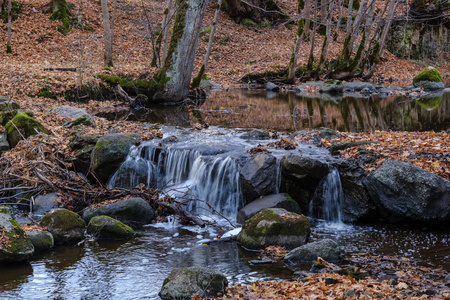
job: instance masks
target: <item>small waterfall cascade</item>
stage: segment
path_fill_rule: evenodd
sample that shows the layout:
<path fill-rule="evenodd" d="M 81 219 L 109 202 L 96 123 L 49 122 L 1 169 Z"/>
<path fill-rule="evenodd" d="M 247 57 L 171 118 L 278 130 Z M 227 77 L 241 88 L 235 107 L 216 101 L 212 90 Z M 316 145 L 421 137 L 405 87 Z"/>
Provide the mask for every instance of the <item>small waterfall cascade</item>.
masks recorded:
<path fill-rule="evenodd" d="M 334 167 L 326 177 L 323 182 L 322 207 L 322 218 L 327 221 L 335 223 L 342 223 L 342 211 L 343 195 L 343 191 L 339 174 L 338 170 Z"/>
<path fill-rule="evenodd" d="M 143 182 L 148 186 L 159 188 L 162 192 L 186 201 L 188 209 L 198 214 L 207 215 L 211 214 L 210 206 L 227 218 L 236 216 L 238 210 L 242 205 L 242 200 L 239 181 L 239 169 L 235 159 L 229 156 L 213 155 L 202 155 L 199 151 L 190 149 L 183 149 L 163 148 L 153 144 L 145 144 L 132 148 L 127 158 L 110 180 L 107 186 L 114 187 L 132 188 Z"/>

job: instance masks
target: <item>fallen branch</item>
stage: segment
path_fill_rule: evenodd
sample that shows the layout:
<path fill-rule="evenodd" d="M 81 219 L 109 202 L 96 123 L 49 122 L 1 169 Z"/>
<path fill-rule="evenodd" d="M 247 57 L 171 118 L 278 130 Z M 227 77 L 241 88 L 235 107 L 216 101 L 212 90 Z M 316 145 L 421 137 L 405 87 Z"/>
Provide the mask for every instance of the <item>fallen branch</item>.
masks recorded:
<path fill-rule="evenodd" d="M 44 71 L 65 71 L 76 72 L 77 70 L 77 68 L 71 67 L 52 67 L 48 68 L 44 68 Z"/>

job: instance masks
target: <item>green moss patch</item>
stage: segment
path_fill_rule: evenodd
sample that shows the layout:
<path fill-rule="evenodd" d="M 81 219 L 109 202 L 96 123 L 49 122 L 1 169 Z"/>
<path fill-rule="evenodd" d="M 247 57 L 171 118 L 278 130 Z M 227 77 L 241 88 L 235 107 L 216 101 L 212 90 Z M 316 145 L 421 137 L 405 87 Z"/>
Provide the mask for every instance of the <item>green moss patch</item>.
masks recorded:
<path fill-rule="evenodd" d="M 35 135 L 39 132 L 43 133 L 48 134 L 47 130 L 41 123 L 34 119 L 24 112 L 20 112 L 13 116 L 15 117 L 4 126 L 7 132 L 7 137 L 11 147 L 15 147 L 22 138 L 26 138 L 30 136 Z M 20 132 L 19 134 L 18 129 Z"/>
<path fill-rule="evenodd" d="M 416 83 L 422 81 L 440 82 L 444 82 L 444 81 L 441 75 L 438 70 L 432 67 L 428 67 L 416 76 L 414 77 L 413 82 L 414 83 Z"/>
<path fill-rule="evenodd" d="M 89 223 L 87 229 L 89 233 L 94 235 L 100 239 L 116 239 L 118 240 L 131 238 L 134 234 L 133 229 L 121 222 L 108 216 L 103 215 L 97 216 L 92 218 Z"/>

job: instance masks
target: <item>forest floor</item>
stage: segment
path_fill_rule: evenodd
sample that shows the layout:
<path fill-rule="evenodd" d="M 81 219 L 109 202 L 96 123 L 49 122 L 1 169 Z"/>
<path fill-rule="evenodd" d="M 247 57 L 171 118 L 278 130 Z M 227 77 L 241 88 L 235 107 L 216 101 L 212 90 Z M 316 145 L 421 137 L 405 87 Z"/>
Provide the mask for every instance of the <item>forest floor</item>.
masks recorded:
<path fill-rule="evenodd" d="M 106 71 L 103 66 L 103 31 L 99 1 L 68 1 L 74 4 L 71 11 L 73 17 L 78 19 L 79 28 L 89 28 L 85 30 L 72 28 L 66 36 L 57 31 L 62 21 L 50 21 L 50 15 L 42 12 L 48 8 L 48 0 L 21 0 L 23 11 L 12 25 L 12 54 L 7 54 L 5 49 L 0 50 L 0 95 L 7 96 L 19 103 L 23 110 L 33 110 L 35 118 L 51 130 L 52 139 L 42 143 L 50 153 L 60 153 L 68 160 L 73 153 L 68 145 L 70 137 L 77 132 L 105 134 L 111 132 L 139 133 L 146 139 L 155 138 L 159 133 L 150 130 L 142 123 L 130 121 L 110 121 L 100 118 L 94 118 L 95 127 L 80 125 L 74 129 L 68 129 L 62 125 L 67 119 L 50 111 L 54 106 L 69 105 L 84 108 L 92 112 L 119 102 L 115 100 L 96 101 L 92 100 L 84 103 L 68 102 L 61 94 L 71 89 L 87 85 L 100 86 L 101 82 L 95 74 L 120 75 L 136 78 L 145 73 L 155 74 L 157 69 L 150 67 L 152 48 L 149 28 L 155 28 L 160 24 L 165 1 L 146 1 L 144 7 L 148 17 L 144 13 L 140 0 L 118 1 L 115 11 L 111 6 L 111 15 L 115 15 L 113 24 L 114 38 L 114 67 Z M 248 73 L 275 71 L 286 68 L 290 58 L 296 30 L 281 26 L 260 29 L 249 29 L 234 23 L 225 13 L 221 13 L 213 51 L 206 72 L 210 79 L 220 84 L 226 89 L 241 87 L 241 77 Z M 405 285 L 390 286 L 372 281 L 357 281 L 341 275 L 320 275 L 306 282 L 258 283 L 231 289 L 226 299 L 291 299 L 301 291 L 311 299 L 333 299 L 342 298 L 344 287 L 360 291 L 366 288 L 374 293 L 382 293 L 384 299 L 420 299 L 429 297 L 448 298 L 448 292 L 437 294 L 442 288 L 443 273 L 422 282 L 429 284 L 429 289 L 424 285 L 414 289 L 419 292 L 406 296 L 405 292 L 416 285 L 415 280 L 430 270 L 424 270 L 419 275 L 411 266 L 412 274 L 402 275 Z M 333 141 L 323 140 L 323 145 L 328 147 L 334 143 L 359 140 L 376 140 L 382 143 L 372 146 L 371 150 L 380 153 L 384 159 L 391 157 L 412 162 L 445 178 L 449 178 L 450 138 L 448 133 L 375 132 L 364 134 L 343 133 L 339 139 Z M 430 64 L 437 68 L 448 81 L 450 76 L 450 62 L 414 62 L 398 59 L 386 50 L 374 78 L 382 77 L 393 85 L 402 86 L 411 85 L 413 77 Z M 40 155 L 30 156 L 24 154 L 30 144 L 20 143 L 18 147 L 2 155 L 2 161 L 7 160 L 26 174 L 26 167 L 30 165 L 28 160 L 40 160 Z M 207 48 L 207 35 L 202 35 L 199 42 L 194 73 L 198 70 Z M 297 1 L 281 0 L 280 6 L 294 16 Z M 214 4 L 210 3 L 202 27 L 211 26 L 214 13 Z M 6 45 L 6 24 L 0 21 L 0 45 Z M 306 65 L 308 51 L 305 45 L 300 52 L 300 65 Z M 76 72 L 43 70 L 56 67 L 76 67 Z M 325 285 L 324 277 L 333 277 L 341 284 Z M 341 154 L 347 157 L 358 157 L 354 149 L 350 148 Z M 340 47 L 330 46 L 330 56 L 336 56 Z M 51 97 L 39 97 L 44 89 L 56 95 Z M 366 168 L 370 171 L 377 167 L 382 159 Z M 33 138 L 31 146 L 40 142 Z M 317 57 L 320 50 L 318 46 L 315 52 Z M 402 151 L 390 151 L 395 147 Z M 321 37 L 316 45 L 321 45 Z M 395 271 L 408 272 L 404 269 Z M 305 293 L 310 288 L 311 294 Z"/>

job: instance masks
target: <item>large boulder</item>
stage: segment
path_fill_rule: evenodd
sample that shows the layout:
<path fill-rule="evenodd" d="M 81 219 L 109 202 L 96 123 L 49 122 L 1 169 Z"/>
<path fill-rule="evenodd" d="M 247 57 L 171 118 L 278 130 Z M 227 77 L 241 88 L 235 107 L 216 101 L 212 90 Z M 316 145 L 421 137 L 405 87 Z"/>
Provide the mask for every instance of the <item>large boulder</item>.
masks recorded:
<path fill-rule="evenodd" d="M 187 268 L 178 268 L 173 270 L 169 276 L 165 279 L 159 295 L 164 300 L 170 300 L 174 299 L 181 300 L 188 300 L 198 294 L 201 298 L 214 297 L 224 293 L 226 288 L 228 285 L 228 281 L 225 275 L 218 271 L 203 267 L 189 267 Z"/>
<path fill-rule="evenodd" d="M 66 105 L 62 106 L 59 106 L 52 109 L 51 112 L 53 112 L 68 118 L 70 121 L 66 122 L 64 125 L 69 128 L 76 125 L 82 124 L 90 126 L 94 126 L 93 118 L 85 109 Z"/>
<path fill-rule="evenodd" d="M 34 119 L 24 112 L 20 112 L 15 115 L 15 117 L 5 125 L 5 128 L 7 133 L 7 137 L 10 147 L 15 147 L 19 141 L 30 136 L 38 134 L 40 132 L 48 134 L 47 130 L 41 123 Z"/>
<path fill-rule="evenodd" d="M 292 250 L 285 256 L 284 260 L 291 264 L 315 261 L 320 257 L 326 261 L 331 262 L 338 262 L 342 259 L 343 255 L 341 250 L 335 240 L 329 239 L 325 239 L 303 245 Z"/>
<path fill-rule="evenodd" d="M 390 159 L 386 161 L 376 170 L 369 175 L 363 182 L 368 192 L 370 198 L 378 207 L 380 215 L 384 217 L 390 222 L 396 223 L 404 221 L 436 222 L 444 222 L 450 220 L 450 181 L 439 176 L 405 162 Z"/>
<path fill-rule="evenodd" d="M 42 230 L 32 230 L 27 232 L 28 235 L 34 247 L 36 253 L 44 252 L 47 251 L 51 250 L 54 246 L 54 240 L 52 235 L 50 232 Z"/>
<path fill-rule="evenodd" d="M 6 208 L 0 206 L 0 264 L 16 262 L 25 260 L 32 256 L 34 252 L 34 248 L 32 243 L 25 232 L 11 215 L 9 210 Z"/>
<path fill-rule="evenodd" d="M 445 87 L 443 78 L 442 77 L 438 70 L 432 67 L 428 67 L 420 73 L 413 78 L 413 86 L 422 88 L 427 91 L 443 89 Z"/>
<path fill-rule="evenodd" d="M 250 249 L 262 249 L 271 246 L 280 246 L 290 249 L 298 247 L 304 244 L 308 241 L 310 233 L 310 221 L 306 216 L 293 213 L 281 208 L 270 208 L 262 210 L 244 223 L 241 231 L 238 236 L 238 242 L 244 247 Z"/>
<path fill-rule="evenodd" d="M 55 244 L 73 244 L 78 242 L 84 239 L 84 233 L 86 224 L 82 218 L 77 214 L 71 211 L 64 209 L 52 209 L 49 213 L 45 214 L 40 223 L 40 226 L 47 227 L 48 231 L 52 234 Z"/>
<path fill-rule="evenodd" d="M 97 142 L 100 139 L 101 135 L 97 134 L 77 134 L 72 137 L 69 144 L 70 148 L 75 151 L 75 153 L 71 160 L 76 171 L 87 175 L 89 171 L 91 162 L 91 156 Z"/>
<path fill-rule="evenodd" d="M 58 206 L 56 202 L 59 198 L 55 193 L 50 193 L 43 195 L 39 195 L 35 198 L 33 207 L 33 211 L 34 213 L 43 215 L 53 209 L 58 208 Z"/>
<path fill-rule="evenodd" d="M 280 194 L 276 194 L 265 196 L 254 201 L 244 207 L 238 212 L 237 219 L 237 223 L 243 224 L 246 220 L 250 218 L 262 210 L 268 208 L 281 208 L 285 209 L 290 212 L 301 214 L 300 208 L 297 202 L 295 202 L 288 194 L 282 193 Z"/>
<path fill-rule="evenodd" d="M 130 149 L 134 145 L 136 145 L 140 135 L 136 134 L 118 133 L 111 133 L 113 134 L 108 134 L 100 138 L 97 142 L 92 153 L 91 164 L 91 169 L 97 178 L 101 183 L 106 184 L 110 178 L 126 158 Z"/>
<path fill-rule="evenodd" d="M 297 155 L 289 155 L 282 158 L 281 163 L 281 186 L 280 190 L 289 194 L 294 200 L 298 202 L 302 211 L 308 211 L 310 201 L 317 187 L 323 178 L 329 173 L 330 169 L 329 165 L 326 164 L 314 159 Z"/>
<path fill-rule="evenodd" d="M 150 205 L 144 200 L 141 198 L 130 198 L 128 199 L 112 203 L 102 205 L 99 207 L 87 207 L 83 213 L 83 218 L 88 224 L 92 218 L 96 216 L 105 215 L 117 219 L 124 223 L 133 227 L 141 226 L 145 224 L 149 224 L 153 220 L 155 216 L 154 212 Z"/>
<path fill-rule="evenodd" d="M 4 152 L 5 152 L 11 149 L 10 148 L 7 138 L 7 135 L 4 133 L 0 133 L 0 155 Z"/>
<path fill-rule="evenodd" d="M 243 197 L 247 204 L 261 196 L 262 196 L 274 193 L 277 187 L 277 159 L 272 155 L 264 153 L 260 153 L 246 161 L 244 165 L 241 167 L 240 174 L 240 179 Z"/>
<path fill-rule="evenodd" d="M 96 216 L 91 219 L 87 227 L 87 233 L 94 235 L 98 239 L 104 239 L 125 240 L 133 237 L 134 233 L 133 229 L 121 222 L 108 216 Z"/>

